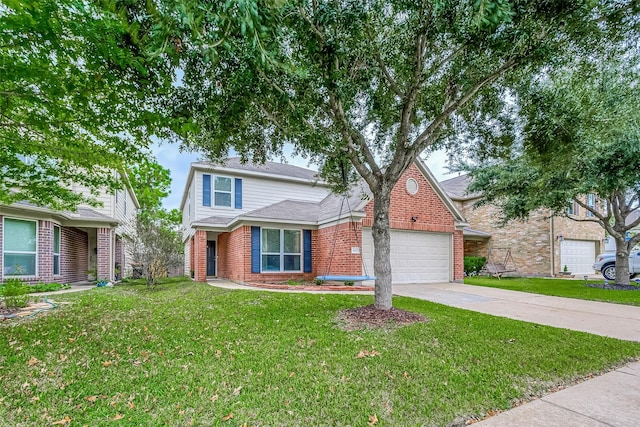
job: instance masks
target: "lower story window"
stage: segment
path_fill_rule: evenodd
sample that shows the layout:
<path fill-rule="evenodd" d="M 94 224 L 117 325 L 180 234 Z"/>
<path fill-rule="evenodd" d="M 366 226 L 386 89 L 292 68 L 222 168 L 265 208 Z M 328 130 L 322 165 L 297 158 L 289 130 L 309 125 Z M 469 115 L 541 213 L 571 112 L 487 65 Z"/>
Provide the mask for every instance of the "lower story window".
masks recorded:
<path fill-rule="evenodd" d="M 36 275 L 37 233 L 37 223 L 34 221 L 5 218 L 3 229 L 3 261 L 4 275 L 11 276 L 17 276 Z"/>
<path fill-rule="evenodd" d="M 54 225 L 54 235 L 53 258 L 53 275 L 60 275 L 60 227 Z"/>
<path fill-rule="evenodd" d="M 302 254 L 301 250 L 302 246 L 301 241 L 302 235 L 301 230 L 271 229 L 263 228 L 261 239 L 261 266 L 263 272 L 301 272 L 301 266 Z"/>

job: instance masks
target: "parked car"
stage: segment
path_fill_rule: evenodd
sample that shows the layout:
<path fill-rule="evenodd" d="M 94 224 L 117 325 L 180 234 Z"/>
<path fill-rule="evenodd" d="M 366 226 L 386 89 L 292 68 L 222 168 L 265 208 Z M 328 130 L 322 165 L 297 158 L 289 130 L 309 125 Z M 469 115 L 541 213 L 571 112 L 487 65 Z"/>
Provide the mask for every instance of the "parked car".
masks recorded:
<path fill-rule="evenodd" d="M 608 252 L 597 255 L 593 268 L 596 272 L 601 272 L 605 279 L 615 281 L 615 270 L 616 252 Z M 629 260 L 629 271 L 632 278 L 639 274 L 640 274 L 640 252 L 635 251 L 630 253 Z"/>

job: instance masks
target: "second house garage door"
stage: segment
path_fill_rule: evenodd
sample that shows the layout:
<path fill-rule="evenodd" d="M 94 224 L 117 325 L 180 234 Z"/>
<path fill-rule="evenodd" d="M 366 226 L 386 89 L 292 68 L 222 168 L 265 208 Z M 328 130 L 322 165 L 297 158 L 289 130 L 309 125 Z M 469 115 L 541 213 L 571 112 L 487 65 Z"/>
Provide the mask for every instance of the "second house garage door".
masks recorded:
<path fill-rule="evenodd" d="M 592 268 L 596 256 L 595 249 L 595 241 L 569 240 L 565 239 L 565 240 L 561 242 L 561 271 L 566 264 L 569 271 L 574 274 L 594 274 L 593 266 Z"/>
<path fill-rule="evenodd" d="M 392 283 L 422 283 L 449 282 L 451 275 L 451 234 L 447 234 L 391 230 L 391 255 Z M 373 262 L 373 240 L 370 228 L 363 228 L 362 232 L 363 238 L 363 248 L 362 253 L 366 271 L 370 275 L 374 275 Z"/>

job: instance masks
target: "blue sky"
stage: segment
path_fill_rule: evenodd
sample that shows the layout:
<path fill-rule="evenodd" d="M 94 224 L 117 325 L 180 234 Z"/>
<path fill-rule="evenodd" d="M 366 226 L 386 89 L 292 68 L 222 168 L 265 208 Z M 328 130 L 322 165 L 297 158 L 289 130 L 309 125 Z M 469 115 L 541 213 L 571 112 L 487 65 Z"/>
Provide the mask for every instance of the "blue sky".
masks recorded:
<path fill-rule="evenodd" d="M 193 162 L 198 161 L 202 156 L 197 153 L 180 152 L 178 145 L 165 143 L 162 144 L 156 143 L 152 146 L 152 150 L 156 157 L 159 164 L 171 171 L 172 182 L 170 195 L 163 202 L 164 207 L 168 209 L 179 208 L 189 170 L 189 165 Z M 441 151 L 436 151 L 429 156 L 426 163 L 439 182 L 452 177 L 455 175 L 447 175 L 447 157 L 445 153 Z M 305 158 L 289 156 L 288 163 L 307 168 L 314 169 Z"/>

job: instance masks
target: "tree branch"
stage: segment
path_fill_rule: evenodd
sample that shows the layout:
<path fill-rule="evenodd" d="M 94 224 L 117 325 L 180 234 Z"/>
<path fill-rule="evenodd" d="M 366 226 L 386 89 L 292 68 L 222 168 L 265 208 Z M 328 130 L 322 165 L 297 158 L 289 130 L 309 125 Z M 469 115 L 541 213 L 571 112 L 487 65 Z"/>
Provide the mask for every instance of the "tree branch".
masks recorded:
<path fill-rule="evenodd" d="M 404 99 L 405 94 L 402 91 L 397 83 L 393 78 L 390 73 L 380 54 L 380 50 L 376 47 L 374 50 L 375 54 L 375 58 L 378 63 L 380 69 L 390 88 L 394 93 Z M 364 24 L 366 25 L 367 35 L 371 43 L 375 45 L 375 41 L 370 27 L 368 21 Z"/>
<path fill-rule="evenodd" d="M 479 81 L 465 93 L 455 100 L 446 105 L 442 112 L 416 139 L 413 144 L 417 151 L 422 151 L 433 140 L 432 136 L 437 128 L 443 125 L 450 115 L 460 107 L 464 105 L 471 99 L 485 86 L 493 82 L 510 69 L 516 66 L 518 63 L 513 57 L 491 73 L 487 75 Z"/>

